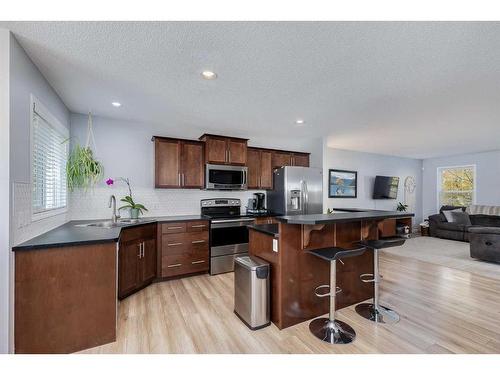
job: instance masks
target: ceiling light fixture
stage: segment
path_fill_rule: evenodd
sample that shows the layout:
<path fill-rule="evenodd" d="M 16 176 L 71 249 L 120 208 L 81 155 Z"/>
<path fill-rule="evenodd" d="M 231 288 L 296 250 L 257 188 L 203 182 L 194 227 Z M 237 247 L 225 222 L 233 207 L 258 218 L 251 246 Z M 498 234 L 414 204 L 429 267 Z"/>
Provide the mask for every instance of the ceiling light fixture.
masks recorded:
<path fill-rule="evenodd" d="M 306 122 L 302 119 L 298 119 L 294 122 L 298 125 L 302 125 Z"/>
<path fill-rule="evenodd" d="M 120 107 L 121 105 L 121 103 L 117 102 L 112 102 L 111 104 L 115 107 Z"/>
<path fill-rule="evenodd" d="M 207 70 L 206 70 L 201 73 L 201 74 L 203 78 L 208 80 L 212 80 L 217 78 L 217 74 L 215 72 Z"/>

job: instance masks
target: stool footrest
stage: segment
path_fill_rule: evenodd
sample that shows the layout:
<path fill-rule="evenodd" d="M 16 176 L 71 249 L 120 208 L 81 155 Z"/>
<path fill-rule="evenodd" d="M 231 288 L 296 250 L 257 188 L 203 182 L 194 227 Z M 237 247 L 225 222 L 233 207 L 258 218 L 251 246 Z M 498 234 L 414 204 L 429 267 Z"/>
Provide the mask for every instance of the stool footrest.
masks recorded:
<path fill-rule="evenodd" d="M 330 287 L 329 285 L 321 285 L 317 287 L 316 287 L 314 291 L 314 292 L 316 296 L 321 298 L 323 297 L 327 297 L 331 296 L 331 292 Z M 336 287 L 336 291 L 335 294 L 341 293 L 342 291 L 343 290 L 339 287 Z M 327 287 L 328 291 L 327 293 L 320 293 L 319 290 L 322 289 L 326 289 Z"/>
<path fill-rule="evenodd" d="M 359 277 L 362 282 L 366 283 L 370 283 L 375 282 L 374 274 L 368 273 L 364 273 L 366 274 L 361 274 Z M 369 278 L 371 279 L 368 279 Z"/>

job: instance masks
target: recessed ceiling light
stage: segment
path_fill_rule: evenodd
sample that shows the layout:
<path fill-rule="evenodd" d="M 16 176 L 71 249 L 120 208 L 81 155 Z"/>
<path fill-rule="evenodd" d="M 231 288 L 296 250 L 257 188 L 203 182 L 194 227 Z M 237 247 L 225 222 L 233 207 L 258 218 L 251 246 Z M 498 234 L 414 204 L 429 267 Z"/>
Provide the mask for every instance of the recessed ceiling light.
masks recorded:
<path fill-rule="evenodd" d="M 115 107 L 120 107 L 121 105 L 121 103 L 117 102 L 112 102 L 111 104 Z"/>
<path fill-rule="evenodd" d="M 208 80 L 212 80 L 217 78 L 217 74 L 216 73 L 212 71 L 206 70 L 207 71 L 203 71 L 201 74 L 203 77 L 204 78 Z"/>
<path fill-rule="evenodd" d="M 302 119 L 298 119 L 294 122 L 298 125 L 302 125 L 306 122 Z"/>

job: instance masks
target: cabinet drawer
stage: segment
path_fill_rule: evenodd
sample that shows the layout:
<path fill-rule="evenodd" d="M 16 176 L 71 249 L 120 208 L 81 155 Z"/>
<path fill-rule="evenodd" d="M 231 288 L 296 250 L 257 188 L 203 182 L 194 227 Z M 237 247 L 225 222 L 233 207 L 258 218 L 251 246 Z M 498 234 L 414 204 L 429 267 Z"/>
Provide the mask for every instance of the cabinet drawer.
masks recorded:
<path fill-rule="evenodd" d="M 176 276 L 198 272 L 207 271 L 209 267 L 208 260 L 208 252 L 205 256 L 193 256 L 185 254 L 181 255 L 168 255 L 162 257 L 162 277 L 167 277 Z"/>
<path fill-rule="evenodd" d="M 176 234 L 162 235 L 162 255 L 187 254 L 190 252 L 191 246 L 191 240 L 189 235 L 185 233 L 178 233 Z"/>
<path fill-rule="evenodd" d="M 187 231 L 189 232 L 193 232 L 208 231 L 209 227 L 209 222 L 207 221 L 191 221 L 187 223 Z"/>
<path fill-rule="evenodd" d="M 176 223 L 172 223 L 162 224 L 162 232 L 163 234 L 174 233 L 181 233 L 186 232 L 186 223 L 184 222 L 174 222 Z"/>
<path fill-rule="evenodd" d="M 189 244 L 191 249 L 195 252 L 201 250 L 208 250 L 209 246 L 209 235 L 208 231 L 203 231 L 205 232 L 198 232 L 190 233 L 188 239 L 189 237 Z"/>
<path fill-rule="evenodd" d="M 162 276 L 165 277 L 180 275 L 187 273 L 187 270 L 191 262 L 189 261 L 190 257 L 186 254 L 179 255 L 162 255 Z"/>

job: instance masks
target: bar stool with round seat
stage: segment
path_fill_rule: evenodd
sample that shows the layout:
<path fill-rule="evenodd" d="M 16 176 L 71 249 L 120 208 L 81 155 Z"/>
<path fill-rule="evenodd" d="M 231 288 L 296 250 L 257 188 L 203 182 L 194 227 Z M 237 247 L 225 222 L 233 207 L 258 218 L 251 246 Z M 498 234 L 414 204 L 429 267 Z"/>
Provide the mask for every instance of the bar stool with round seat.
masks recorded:
<path fill-rule="evenodd" d="M 337 247 L 332 247 L 307 251 L 311 254 L 330 262 L 330 285 L 321 285 L 315 288 L 315 294 L 319 297 L 329 297 L 330 301 L 329 312 L 328 318 L 317 318 L 312 321 L 309 326 L 310 331 L 318 338 L 323 341 L 333 344 L 346 344 L 352 342 L 356 335 L 354 329 L 346 323 L 339 320 L 335 319 L 335 308 L 336 294 L 342 291 L 336 284 L 336 261 L 338 260 L 342 262 L 342 258 L 357 256 L 363 254 L 366 248 L 362 247 L 350 250 Z M 320 293 L 321 289 L 328 289 L 327 293 Z"/>
<path fill-rule="evenodd" d="M 400 246 L 405 243 L 405 239 L 401 237 L 389 237 L 376 240 L 364 240 L 359 242 L 359 244 L 369 249 L 373 250 L 374 261 L 373 274 L 364 274 L 360 275 L 360 280 L 366 283 L 369 282 L 374 282 L 374 292 L 373 303 L 365 303 L 359 304 L 354 308 L 358 314 L 365 318 L 378 323 L 397 323 L 400 319 L 398 314 L 394 311 L 386 307 L 379 304 L 379 285 L 381 280 L 381 276 L 379 273 L 379 250 L 391 247 Z"/>

